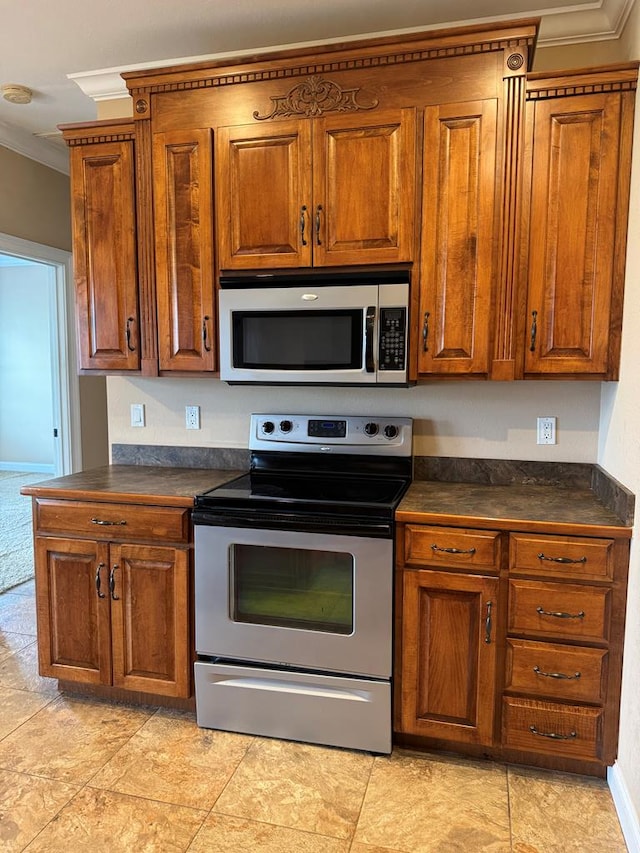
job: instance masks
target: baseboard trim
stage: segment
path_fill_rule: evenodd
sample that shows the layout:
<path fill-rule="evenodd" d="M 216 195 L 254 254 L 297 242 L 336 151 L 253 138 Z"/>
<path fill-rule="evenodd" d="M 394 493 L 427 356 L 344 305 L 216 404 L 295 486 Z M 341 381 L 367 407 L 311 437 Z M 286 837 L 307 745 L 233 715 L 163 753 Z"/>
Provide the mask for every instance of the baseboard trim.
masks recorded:
<path fill-rule="evenodd" d="M 623 776 L 616 762 L 612 767 L 608 768 L 607 780 L 618 816 L 629 853 L 640 853 L 640 823 L 631 799 Z"/>
<path fill-rule="evenodd" d="M 10 471 L 32 473 L 55 474 L 55 470 L 54 465 L 44 465 L 40 463 L 32 463 L 4 462 L 0 461 L 0 471 Z"/>

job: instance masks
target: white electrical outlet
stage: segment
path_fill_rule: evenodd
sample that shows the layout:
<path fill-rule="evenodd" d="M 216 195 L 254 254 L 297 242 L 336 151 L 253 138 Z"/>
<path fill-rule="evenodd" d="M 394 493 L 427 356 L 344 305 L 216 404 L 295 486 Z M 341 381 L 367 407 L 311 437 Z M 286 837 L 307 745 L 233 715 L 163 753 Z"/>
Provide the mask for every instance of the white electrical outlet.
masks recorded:
<path fill-rule="evenodd" d="M 556 417 L 537 417 L 537 444 L 556 444 Z"/>
<path fill-rule="evenodd" d="M 145 427 L 145 409 L 144 404 L 131 404 L 130 409 L 131 427 Z"/>
<path fill-rule="evenodd" d="M 200 406 L 186 406 L 185 413 L 186 411 L 186 429 L 200 429 Z"/>

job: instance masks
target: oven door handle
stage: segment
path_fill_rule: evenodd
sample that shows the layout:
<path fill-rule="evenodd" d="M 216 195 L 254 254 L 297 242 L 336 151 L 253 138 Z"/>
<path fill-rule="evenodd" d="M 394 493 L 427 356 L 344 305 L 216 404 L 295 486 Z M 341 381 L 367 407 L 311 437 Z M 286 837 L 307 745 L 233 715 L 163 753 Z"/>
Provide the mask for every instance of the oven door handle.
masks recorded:
<path fill-rule="evenodd" d="M 342 699 L 350 701 L 366 702 L 370 701 L 370 692 L 354 689 L 344 689 L 325 686 L 321 687 L 290 681 L 259 677 L 244 676 L 234 676 L 212 675 L 209 680 L 219 687 L 254 689 L 295 694 L 301 694 L 334 699 Z"/>
<path fill-rule="evenodd" d="M 366 309 L 365 326 L 365 368 L 367 373 L 371 373 L 375 372 L 374 353 L 374 337 L 376 310 L 375 306 L 370 306 Z"/>

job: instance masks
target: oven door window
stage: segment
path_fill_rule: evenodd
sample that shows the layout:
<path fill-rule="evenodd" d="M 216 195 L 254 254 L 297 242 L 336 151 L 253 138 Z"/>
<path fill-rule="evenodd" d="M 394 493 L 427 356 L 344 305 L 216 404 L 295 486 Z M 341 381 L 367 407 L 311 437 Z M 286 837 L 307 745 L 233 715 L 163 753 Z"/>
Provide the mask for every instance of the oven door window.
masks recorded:
<path fill-rule="evenodd" d="M 348 635 L 353 633 L 354 611 L 354 557 L 348 553 L 317 550 L 271 547 L 235 543 L 231 548 L 231 618 L 237 622 L 302 629 L 327 633 Z"/>
<path fill-rule="evenodd" d="M 302 370 L 311 368 L 315 370 L 362 369 L 363 309 L 337 309 L 333 310 L 284 311 L 233 311 L 233 364 L 234 368 L 257 369 Z"/>

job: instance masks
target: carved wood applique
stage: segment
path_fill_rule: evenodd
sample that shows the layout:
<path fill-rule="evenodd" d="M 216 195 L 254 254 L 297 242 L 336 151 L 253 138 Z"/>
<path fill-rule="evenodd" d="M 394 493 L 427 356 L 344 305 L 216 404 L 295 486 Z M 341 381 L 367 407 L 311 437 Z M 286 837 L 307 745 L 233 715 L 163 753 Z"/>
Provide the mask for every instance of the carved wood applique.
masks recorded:
<path fill-rule="evenodd" d="M 253 118 L 261 121 L 279 117 L 302 116 L 308 117 L 319 116 L 327 112 L 349 112 L 374 109 L 378 104 L 378 99 L 368 105 L 358 103 L 357 98 L 360 88 L 345 89 L 333 82 L 314 75 L 294 87 L 285 96 L 272 96 L 273 110 L 267 115 L 260 115 L 257 110 L 253 112 Z"/>

